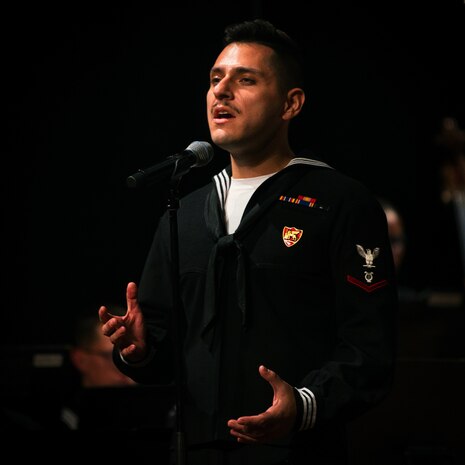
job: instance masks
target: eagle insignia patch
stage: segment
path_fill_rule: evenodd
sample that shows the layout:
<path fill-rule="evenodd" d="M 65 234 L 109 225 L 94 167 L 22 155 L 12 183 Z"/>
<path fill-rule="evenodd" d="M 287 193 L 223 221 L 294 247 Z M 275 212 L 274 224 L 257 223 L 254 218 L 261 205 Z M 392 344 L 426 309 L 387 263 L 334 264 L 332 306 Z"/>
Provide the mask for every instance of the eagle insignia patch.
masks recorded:
<path fill-rule="evenodd" d="M 356 243 L 356 247 L 358 252 L 360 256 L 364 258 L 366 263 L 362 266 L 369 268 L 375 268 L 375 265 L 373 265 L 374 259 L 378 257 L 380 251 L 379 247 L 375 247 L 374 249 L 365 249 L 361 245 L 357 244 Z"/>
<path fill-rule="evenodd" d="M 356 248 L 359 255 L 365 260 L 365 264 L 362 266 L 366 269 L 363 272 L 365 283 L 354 277 L 347 274 L 347 281 L 352 284 L 353 284 L 370 293 L 387 285 L 388 284 L 387 280 L 383 279 L 379 281 L 374 281 L 374 268 L 377 268 L 374 264 L 374 260 L 379 256 L 380 252 L 380 248 L 376 247 L 373 249 L 365 248 L 358 244 L 356 244 Z"/>

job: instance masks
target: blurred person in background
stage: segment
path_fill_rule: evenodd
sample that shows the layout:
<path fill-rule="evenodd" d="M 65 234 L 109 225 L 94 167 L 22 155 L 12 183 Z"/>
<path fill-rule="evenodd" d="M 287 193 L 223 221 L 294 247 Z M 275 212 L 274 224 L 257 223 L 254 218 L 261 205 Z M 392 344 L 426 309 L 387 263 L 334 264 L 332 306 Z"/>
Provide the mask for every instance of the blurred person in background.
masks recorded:
<path fill-rule="evenodd" d="M 76 430 L 81 428 L 80 419 L 83 409 L 87 409 L 87 394 L 95 389 L 104 390 L 104 388 L 119 388 L 137 385 L 131 378 L 124 375 L 115 365 L 112 358 L 113 344 L 101 333 L 102 324 L 97 316 L 93 315 L 79 315 L 75 323 L 74 339 L 69 351 L 69 359 L 72 371 L 66 384 L 71 385 L 67 390 L 61 414 L 61 420 L 67 429 Z M 118 313 L 118 306 L 114 307 Z"/>
<path fill-rule="evenodd" d="M 448 236 L 439 236 L 445 238 L 437 246 L 441 251 L 442 262 L 451 272 L 447 273 L 450 285 L 455 286 L 463 292 L 465 291 L 465 130 L 461 128 L 458 122 L 455 118 L 449 116 L 443 118 L 440 129 L 435 140 L 440 158 L 439 182 L 440 198 L 443 207 L 440 220 L 441 232 Z"/>
<path fill-rule="evenodd" d="M 424 297 L 423 293 L 415 289 L 406 272 L 404 265 L 407 252 L 408 240 L 405 223 L 403 216 L 397 206 L 389 200 L 380 196 L 378 199 L 386 215 L 388 232 L 398 283 L 399 304 L 404 305 L 422 305 L 422 301 Z"/>
<path fill-rule="evenodd" d="M 404 221 L 397 208 L 389 201 L 383 198 L 379 199 L 379 200 L 385 212 L 388 226 L 388 232 L 392 250 L 395 268 L 398 273 L 400 273 L 406 252 L 406 239 Z"/>
<path fill-rule="evenodd" d="M 115 365 L 112 358 L 113 345 L 108 338 L 103 335 L 101 329 L 102 324 L 95 315 L 81 317 L 76 324 L 74 343 L 70 350 L 70 361 L 79 373 L 81 386 L 85 388 L 125 386 L 134 385 L 135 383 L 132 379 L 124 375 Z"/>

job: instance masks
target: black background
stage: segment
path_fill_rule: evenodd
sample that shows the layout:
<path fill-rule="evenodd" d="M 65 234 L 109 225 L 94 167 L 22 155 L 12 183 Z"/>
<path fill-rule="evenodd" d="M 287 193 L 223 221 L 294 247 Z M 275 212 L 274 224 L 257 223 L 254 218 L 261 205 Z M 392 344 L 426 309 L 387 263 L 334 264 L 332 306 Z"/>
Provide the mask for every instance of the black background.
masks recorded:
<path fill-rule="evenodd" d="M 2 245 L 2 341 L 15 344 L 68 342 L 72 317 L 85 309 L 95 311 L 104 302 L 124 302 L 125 284 L 130 280 L 138 280 L 159 215 L 165 209 L 166 193 L 161 189 L 130 190 L 124 185 L 127 176 L 187 147 L 193 140 L 209 140 L 205 106 L 209 69 L 221 47 L 222 29 L 230 23 L 263 15 L 303 44 L 307 59 L 307 100 L 304 112 L 291 130 L 294 150 L 309 149 L 335 167 L 364 182 L 376 195 L 388 198 L 398 206 L 406 221 L 409 241 L 404 273 L 410 285 L 419 289 L 435 284 L 433 250 L 437 247 L 440 228 L 434 221 L 439 196 L 437 155 L 433 141 L 444 115 L 465 121 L 463 55 L 464 3 L 449 0 L 438 2 L 371 2 L 357 8 L 347 2 L 197 2 L 188 6 L 116 7 L 76 4 L 9 6 L 2 16 L 2 74 L 6 114 L 2 193 L 3 224 Z M 227 155 L 215 147 L 216 159 L 209 165 L 186 175 L 180 187 L 183 194 L 208 181 L 227 161 Z"/>

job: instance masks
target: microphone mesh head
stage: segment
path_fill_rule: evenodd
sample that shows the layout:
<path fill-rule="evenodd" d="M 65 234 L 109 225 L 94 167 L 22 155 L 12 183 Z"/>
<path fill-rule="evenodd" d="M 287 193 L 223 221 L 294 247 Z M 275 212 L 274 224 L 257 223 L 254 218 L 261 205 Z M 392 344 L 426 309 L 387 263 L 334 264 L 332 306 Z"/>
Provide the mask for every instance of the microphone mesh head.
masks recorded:
<path fill-rule="evenodd" d="M 191 151 L 195 156 L 197 161 L 192 167 L 199 167 L 204 166 L 210 162 L 213 159 L 214 153 L 212 146 L 208 142 L 202 141 L 193 141 L 186 149 L 186 151 Z"/>

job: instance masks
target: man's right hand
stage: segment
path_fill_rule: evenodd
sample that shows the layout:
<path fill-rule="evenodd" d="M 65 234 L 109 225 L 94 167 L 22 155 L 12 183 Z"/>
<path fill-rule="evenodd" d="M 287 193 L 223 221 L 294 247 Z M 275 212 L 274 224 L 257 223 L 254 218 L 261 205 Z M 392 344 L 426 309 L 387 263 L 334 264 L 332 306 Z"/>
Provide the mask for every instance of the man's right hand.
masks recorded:
<path fill-rule="evenodd" d="M 127 286 L 126 294 L 127 306 L 127 310 L 124 316 L 113 315 L 105 306 L 100 307 L 98 312 L 100 320 L 102 323 L 102 331 L 120 351 L 121 355 L 126 361 L 134 363 L 139 362 L 147 356 L 146 331 L 143 315 L 137 299 L 137 286 L 134 282 L 130 282 Z"/>

